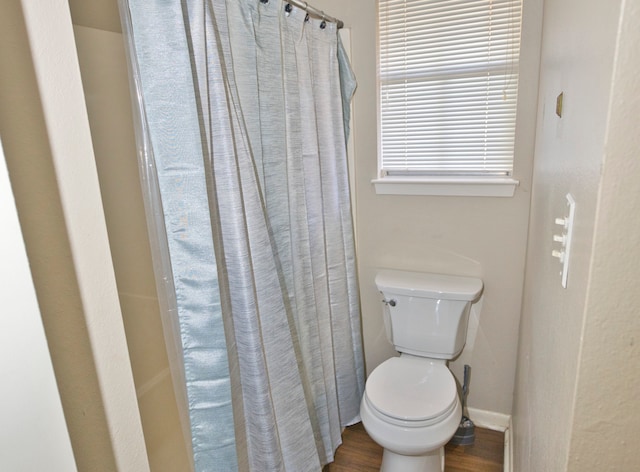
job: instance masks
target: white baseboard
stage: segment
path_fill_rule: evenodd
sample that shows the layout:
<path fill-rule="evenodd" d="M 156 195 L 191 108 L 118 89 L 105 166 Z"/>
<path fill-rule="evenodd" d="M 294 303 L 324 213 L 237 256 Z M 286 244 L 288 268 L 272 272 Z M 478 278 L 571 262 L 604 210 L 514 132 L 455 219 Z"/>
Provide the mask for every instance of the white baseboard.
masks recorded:
<path fill-rule="evenodd" d="M 510 415 L 473 408 L 468 407 L 467 409 L 471 420 L 478 426 L 487 429 L 503 432 L 509 428 L 511 417 Z"/>
<path fill-rule="evenodd" d="M 469 416 L 475 425 L 482 428 L 503 432 L 504 434 L 504 472 L 512 472 L 513 456 L 512 419 L 510 415 L 472 408 L 467 408 Z"/>
<path fill-rule="evenodd" d="M 504 472 L 509 472 L 513 471 L 513 458 L 514 460 L 513 451 L 514 444 L 513 441 L 513 427 L 512 418 L 510 417 L 508 429 L 505 432 L 504 467 Z"/>

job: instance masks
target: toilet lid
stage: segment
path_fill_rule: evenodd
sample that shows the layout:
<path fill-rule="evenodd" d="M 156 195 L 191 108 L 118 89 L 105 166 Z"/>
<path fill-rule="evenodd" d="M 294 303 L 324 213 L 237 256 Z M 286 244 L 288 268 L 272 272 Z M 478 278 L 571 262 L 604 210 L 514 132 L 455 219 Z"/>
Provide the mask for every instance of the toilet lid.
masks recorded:
<path fill-rule="evenodd" d="M 423 421 L 438 417 L 449 410 L 457 399 L 457 390 L 455 381 L 452 374 L 444 364 L 432 363 L 425 359 L 402 357 L 395 357 L 386 361 L 375 369 L 368 378 L 365 391 L 371 405 L 384 415 L 404 421 Z"/>

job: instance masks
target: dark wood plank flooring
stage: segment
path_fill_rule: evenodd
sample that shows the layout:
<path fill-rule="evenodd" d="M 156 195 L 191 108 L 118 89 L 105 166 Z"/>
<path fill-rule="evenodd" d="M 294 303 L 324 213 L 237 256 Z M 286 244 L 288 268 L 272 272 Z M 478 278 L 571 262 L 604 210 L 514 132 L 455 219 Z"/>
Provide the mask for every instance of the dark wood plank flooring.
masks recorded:
<path fill-rule="evenodd" d="M 445 446 L 445 472 L 503 472 L 504 437 L 503 433 L 480 428 L 475 429 L 476 436 L 474 446 Z M 323 472 L 379 472 L 382 456 L 382 448 L 369 438 L 361 423 L 347 428 L 343 434 L 343 444 L 338 448 L 335 461 L 324 468 Z"/>

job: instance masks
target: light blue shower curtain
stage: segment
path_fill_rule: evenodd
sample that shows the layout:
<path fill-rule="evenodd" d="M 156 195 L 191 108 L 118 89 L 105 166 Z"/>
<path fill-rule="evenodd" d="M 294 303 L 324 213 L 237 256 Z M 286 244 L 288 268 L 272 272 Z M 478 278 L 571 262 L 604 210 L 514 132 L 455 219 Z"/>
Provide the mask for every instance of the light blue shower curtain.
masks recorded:
<path fill-rule="evenodd" d="M 299 8 L 286 9 L 283 0 L 121 0 L 139 111 L 143 180 L 157 182 L 158 195 L 147 195 L 148 209 L 164 222 L 165 255 L 170 272 L 156 275 L 170 279 L 174 311 L 183 369 L 176 378 L 184 378 L 195 469 L 199 471 L 316 471 L 332 460 L 343 426 L 357 422 L 364 381 L 360 320 L 346 158 L 347 108 L 355 83 L 337 34 L 336 25 L 309 18 Z"/>

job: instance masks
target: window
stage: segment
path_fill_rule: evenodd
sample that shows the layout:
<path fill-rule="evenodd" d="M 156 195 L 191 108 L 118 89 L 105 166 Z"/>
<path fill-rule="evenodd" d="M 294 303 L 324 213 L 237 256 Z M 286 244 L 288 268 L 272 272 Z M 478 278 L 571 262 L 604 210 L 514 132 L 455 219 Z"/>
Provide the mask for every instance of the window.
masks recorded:
<path fill-rule="evenodd" d="M 511 185 L 511 195 L 517 181 L 512 180 L 522 0 L 379 0 L 379 46 L 380 176 L 375 182 L 378 193 L 398 193 L 385 191 L 385 184 L 432 182 L 437 183 Z"/>

